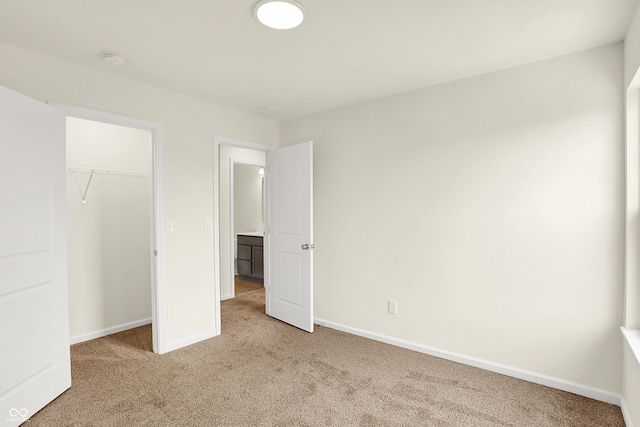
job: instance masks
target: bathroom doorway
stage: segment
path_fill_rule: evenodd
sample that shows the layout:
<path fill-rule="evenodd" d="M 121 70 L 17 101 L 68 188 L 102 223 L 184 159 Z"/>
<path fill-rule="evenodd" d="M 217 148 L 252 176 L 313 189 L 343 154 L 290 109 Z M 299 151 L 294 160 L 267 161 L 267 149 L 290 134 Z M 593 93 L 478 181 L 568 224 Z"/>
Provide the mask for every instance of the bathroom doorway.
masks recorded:
<path fill-rule="evenodd" d="M 239 293 L 260 289 L 264 286 L 264 256 L 263 252 L 264 230 L 264 163 L 233 158 L 230 161 L 230 208 L 232 247 L 234 255 L 233 260 L 233 281 L 232 298 Z"/>
<path fill-rule="evenodd" d="M 220 314 L 220 302 L 235 297 L 235 262 L 236 242 L 235 233 L 232 229 L 231 189 L 233 161 L 256 166 L 264 166 L 266 152 L 272 148 L 268 145 L 215 135 L 213 147 L 214 211 L 214 281 L 216 312 Z M 216 319 L 216 330 L 221 332 L 220 315 Z"/>
<path fill-rule="evenodd" d="M 257 216 L 263 216 L 262 212 L 247 212 L 248 209 L 261 209 L 257 206 L 255 197 L 252 203 L 239 203 L 245 205 L 247 209 L 243 209 L 250 219 L 240 219 L 239 228 L 235 227 L 234 192 L 235 175 L 241 176 L 236 171 L 248 171 L 242 166 L 255 167 L 256 174 L 250 191 L 245 184 L 246 193 L 257 192 L 256 184 L 260 182 L 257 172 L 260 167 L 264 167 L 265 153 L 257 150 L 225 145 L 219 145 L 218 175 L 219 179 L 219 209 L 218 227 L 219 247 L 219 261 L 220 299 L 225 300 L 235 297 L 235 281 L 237 246 L 237 232 L 251 232 L 259 233 L 263 230 L 258 230 L 264 220 L 258 221 Z M 252 198 L 250 194 L 238 199 Z"/>

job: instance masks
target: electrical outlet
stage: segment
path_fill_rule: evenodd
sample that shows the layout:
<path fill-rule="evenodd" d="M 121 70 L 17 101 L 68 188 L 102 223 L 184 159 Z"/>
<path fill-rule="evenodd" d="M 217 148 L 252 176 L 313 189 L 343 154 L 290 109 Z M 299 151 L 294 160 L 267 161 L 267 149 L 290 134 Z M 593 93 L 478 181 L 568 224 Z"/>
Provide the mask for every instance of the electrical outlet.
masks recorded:
<path fill-rule="evenodd" d="M 388 303 L 388 313 L 390 314 L 397 315 L 397 301 L 389 300 Z"/>
<path fill-rule="evenodd" d="M 172 319 L 174 316 L 174 305 L 167 305 L 167 319 Z"/>

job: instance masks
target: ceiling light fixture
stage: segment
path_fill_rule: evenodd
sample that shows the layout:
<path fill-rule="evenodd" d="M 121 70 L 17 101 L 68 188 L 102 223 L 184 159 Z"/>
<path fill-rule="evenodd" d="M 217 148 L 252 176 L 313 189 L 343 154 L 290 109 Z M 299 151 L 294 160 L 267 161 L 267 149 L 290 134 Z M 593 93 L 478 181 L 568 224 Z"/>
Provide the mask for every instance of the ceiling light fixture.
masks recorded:
<path fill-rule="evenodd" d="M 304 19 L 305 15 L 305 11 L 303 6 L 295 0 L 261 0 L 256 5 L 254 9 L 254 15 L 259 22 L 268 27 L 275 29 L 291 29 L 300 25 Z"/>

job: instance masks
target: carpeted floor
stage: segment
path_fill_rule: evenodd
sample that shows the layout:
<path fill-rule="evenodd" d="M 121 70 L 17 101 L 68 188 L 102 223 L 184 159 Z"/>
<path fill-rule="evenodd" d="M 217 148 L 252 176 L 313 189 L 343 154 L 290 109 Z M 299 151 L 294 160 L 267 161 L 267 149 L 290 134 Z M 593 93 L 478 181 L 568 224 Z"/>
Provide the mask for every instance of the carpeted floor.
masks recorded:
<path fill-rule="evenodd" d="M 72 346 L 73 387 L 30 419 L 29 426 L 552 426 L 625 426 L 618 407 L 564 392 L 321 327 L 309 334 L 264 315 L 264 289 L 244 293 L 222 303 L 223 332 L 221 336 L 160 356 L 151 352 L 150 326 L 142 327 Z"/>

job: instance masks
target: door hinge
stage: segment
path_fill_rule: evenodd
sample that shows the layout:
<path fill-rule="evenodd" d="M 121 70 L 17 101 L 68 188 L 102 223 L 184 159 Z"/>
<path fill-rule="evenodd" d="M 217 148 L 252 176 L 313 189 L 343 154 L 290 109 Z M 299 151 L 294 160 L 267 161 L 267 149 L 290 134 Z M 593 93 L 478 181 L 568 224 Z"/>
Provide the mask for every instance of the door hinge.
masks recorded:
<path fill-rule="evenodd" d="M 157 258 L 158 254 L 158 250 L 154 250 L 154 256 L 156 256 Z"/>

